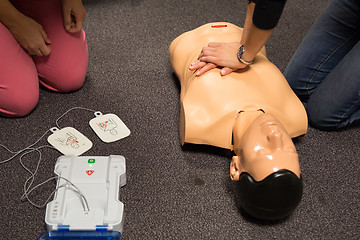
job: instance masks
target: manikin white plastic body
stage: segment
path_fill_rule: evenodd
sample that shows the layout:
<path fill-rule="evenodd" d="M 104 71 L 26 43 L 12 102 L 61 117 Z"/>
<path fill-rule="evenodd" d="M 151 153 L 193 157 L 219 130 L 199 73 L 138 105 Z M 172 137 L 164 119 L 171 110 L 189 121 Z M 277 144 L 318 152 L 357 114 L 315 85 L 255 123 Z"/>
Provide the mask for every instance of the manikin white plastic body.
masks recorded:
<path fill-rule="evenodd" d="M 125 157 L 118 155 L 105 156 L 82 156 L 78 157 L 72 156 L 62 156 L 58 158 L 54 172 L 58 175 L 68 180 L 77 187 L 86 199 L 89 207 L 89 211 L 78 193 L 68 184 L 69 187 L 60 187 L 54 196 L 54 200 L 47 204 L 45 220 L 48 231 L 54 231 L 62 229 L 65 227 L 70 231 L 84 231 L 100 229 L 122 232 L 124 223 L 123 215 L 124 209 L 124 204 L 119 201 L 119 188 L 126 184 L 126 168 Z M 57 187 L 68 183 L 60 177 L 57 184 Z"/>

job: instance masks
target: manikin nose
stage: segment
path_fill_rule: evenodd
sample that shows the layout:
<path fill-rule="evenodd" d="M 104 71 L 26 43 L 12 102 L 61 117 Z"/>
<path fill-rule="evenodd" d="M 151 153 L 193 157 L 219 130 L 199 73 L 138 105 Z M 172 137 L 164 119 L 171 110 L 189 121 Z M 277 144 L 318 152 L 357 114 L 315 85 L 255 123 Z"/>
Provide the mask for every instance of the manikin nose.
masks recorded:
<path fill-rule="evenodd" d="M 282 134 L 278 132 L 272 132 L 272 133 L 267 136 L 267 137 L 269 144 L 270 149 L 274 151 L 277 150 L 281 149 L 282 145 Z"/>

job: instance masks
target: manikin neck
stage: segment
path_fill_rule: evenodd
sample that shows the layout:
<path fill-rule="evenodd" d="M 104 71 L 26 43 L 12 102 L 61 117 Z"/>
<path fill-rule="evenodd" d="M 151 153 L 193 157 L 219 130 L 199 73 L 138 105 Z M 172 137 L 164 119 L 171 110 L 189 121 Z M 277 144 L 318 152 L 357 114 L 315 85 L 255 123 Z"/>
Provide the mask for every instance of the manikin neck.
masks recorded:
<path fill-rule="evenodd" d="M 236 155 L 240 155 L 241 146 L 240 148 L 241 143 L 241 140 L 244 134 L 249 127 L 254 121 L 256 118 L 265 113 L 261 110 L 256 110 L 252 111 L 242 111 L 238 114 L 234 124 L 233 131 L 233 148 Z"/>

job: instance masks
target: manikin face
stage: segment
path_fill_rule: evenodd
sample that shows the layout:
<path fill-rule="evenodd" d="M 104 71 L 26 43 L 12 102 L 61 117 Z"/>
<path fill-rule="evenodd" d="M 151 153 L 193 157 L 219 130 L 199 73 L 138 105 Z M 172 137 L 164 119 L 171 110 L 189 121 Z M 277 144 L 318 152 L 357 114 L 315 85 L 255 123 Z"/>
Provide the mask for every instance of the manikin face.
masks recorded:
<path fill-rule="evenodd" d="M 239 145 L 239 149 L 235 149 L 236 156 L 233 157 L 231 165 L 231 176 L 232 180 L 237 180 L 242 172 L 248 172 L 257 182 L 262 180 L 272 173 L 282 169 L 290 170 L 300 177 L 300 172 L 298 158 L 294 144 L 283 126 L 273 115 L 265 113 L 256 118 L 254 122 L 249 127 L 244 134 Z"/>

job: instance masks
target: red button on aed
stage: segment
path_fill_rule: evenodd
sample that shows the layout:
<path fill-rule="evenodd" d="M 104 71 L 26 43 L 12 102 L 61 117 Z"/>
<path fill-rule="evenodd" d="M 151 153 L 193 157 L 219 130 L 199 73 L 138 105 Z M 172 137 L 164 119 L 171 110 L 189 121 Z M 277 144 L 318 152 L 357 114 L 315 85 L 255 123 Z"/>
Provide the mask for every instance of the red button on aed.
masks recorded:
<path fill-rule="evenodd" d="M 93 174 L 94 172 L 94 170 L 87 170 L 86 172 L 89 176 Z"/>

